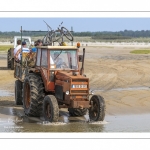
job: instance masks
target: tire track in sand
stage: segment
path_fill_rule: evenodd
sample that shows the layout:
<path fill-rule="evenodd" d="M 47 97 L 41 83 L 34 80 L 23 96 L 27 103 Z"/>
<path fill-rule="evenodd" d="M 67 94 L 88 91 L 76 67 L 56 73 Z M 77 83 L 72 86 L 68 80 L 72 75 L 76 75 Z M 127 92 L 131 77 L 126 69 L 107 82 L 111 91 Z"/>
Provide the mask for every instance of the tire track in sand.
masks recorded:
<path fill-rule="evenodd" d="M 137 62 L 137 60 L 127 60 L 129 61 L 121 60 L 105 60 L 99 59 L 97 60 L 93 60 L 87 61 L 86 72 L 87 75 L 90 79 L 90 84 L 92 88 L 97 89 L 109 90 L 113 88 L 128 87 L 136 86 L 146 84 L 149 82 L 150 82 L 150 67 L 144 68 L 144 64 L 140 66 Z M 146 61 L 142 63 L 148 63 L 148 61 Z"/>

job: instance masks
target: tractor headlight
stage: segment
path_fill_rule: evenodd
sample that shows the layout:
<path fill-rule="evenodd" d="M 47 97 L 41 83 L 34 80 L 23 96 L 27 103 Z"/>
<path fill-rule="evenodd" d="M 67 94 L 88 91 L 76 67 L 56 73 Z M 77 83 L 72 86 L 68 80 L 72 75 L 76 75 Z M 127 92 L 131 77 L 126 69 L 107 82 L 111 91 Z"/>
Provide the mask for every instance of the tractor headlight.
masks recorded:
<path fill-rule="evenodd" d="M 87 85 L 72 85 L 72 88 L 87 88 Z"/>
<path fill-rule="evenodd" d="M 93 96 L 94 94 L 94 90 L 92 91 L 93 90 L 89 90 L 89 94 L 90 92 Z"/>
<path fill-rule="evenodd" d="M 66 91 L 66 95 L 69 95 L 69 91 Z"/>

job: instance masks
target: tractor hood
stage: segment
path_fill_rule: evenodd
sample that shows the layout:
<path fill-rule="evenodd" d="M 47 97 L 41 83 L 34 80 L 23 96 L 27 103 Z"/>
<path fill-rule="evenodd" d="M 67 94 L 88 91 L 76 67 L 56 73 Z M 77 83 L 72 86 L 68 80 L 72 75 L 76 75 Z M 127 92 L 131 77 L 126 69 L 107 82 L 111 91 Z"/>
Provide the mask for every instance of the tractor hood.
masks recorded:
<path fill-rule="evenodd" d="M 89 92 L 89 78 L 82 76 L 76 72 L 68 71 L 69 72 L 65 71 L 59 71 L 56 73 L 55 80 L 55 93 L 57 98 L 59 94 L 60 96 L 61 91 L 63 91 L 62 95 L 67 92 L 70 94 L 68 95 L 87 95 Z M 62 97 L 58 97 L 61 99 L 62 99 Z"/>
<path fill-rule="evenodd" d="M 56 80 L 66 81 L 67 79 L 67 81 L 74 80 L 83 80 L 81 79 L 85 80 L 88 80 L 88 78 L 83 76 L 79 74 L 79 72 L 65 71 L 58 71 L 56 74 Z"/>
<path fill-rule="evenodd" d="M 55 96 L 58 100 L 62 101 L 67 104 L 71 106 L 73 108 L 79 108 L 84 106 L 86 108 L 90 107 L 89 106 L 89 102 L 88 98 L 89 92 L 89 79 L 85 77 L 80 75 L 78 72 L 66 71 L 59 71 L 56 73 L 55 80 Z M 64 100 L 66 101 L 63 101 Z"/>

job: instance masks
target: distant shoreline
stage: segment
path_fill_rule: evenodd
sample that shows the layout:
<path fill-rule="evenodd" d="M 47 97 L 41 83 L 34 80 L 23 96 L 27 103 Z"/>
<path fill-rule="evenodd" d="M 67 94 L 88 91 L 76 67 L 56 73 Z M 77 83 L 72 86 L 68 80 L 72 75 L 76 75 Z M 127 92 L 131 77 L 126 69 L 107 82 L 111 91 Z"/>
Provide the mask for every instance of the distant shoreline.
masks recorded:
<path fill-rule="evenodd" d="M 140 42 L 129 42 L 131 43 L 127 42 L 119 42 L 121 43 L 115 42 L 80 42 L 80 44 L 82 47 L 85 46 L 103 46 L 101 47 L 106 46 L 110 47 L 109 46 L 111 47 L 112 46 L 115 47 L 113 46 L 118 47 L 122 46 L 133 47 L 150 47 L 150 43 Z M 0 42 L 0 45 L 11 45 L 9 46 L 13 45 L 13 43 L 7 42 Z M 67 45 L 72 45 L 71 43 L 67 43 L 66 41 Z M 73 46 L 74 44 L 75 46 L 77 42 L 73 42 Z"/>

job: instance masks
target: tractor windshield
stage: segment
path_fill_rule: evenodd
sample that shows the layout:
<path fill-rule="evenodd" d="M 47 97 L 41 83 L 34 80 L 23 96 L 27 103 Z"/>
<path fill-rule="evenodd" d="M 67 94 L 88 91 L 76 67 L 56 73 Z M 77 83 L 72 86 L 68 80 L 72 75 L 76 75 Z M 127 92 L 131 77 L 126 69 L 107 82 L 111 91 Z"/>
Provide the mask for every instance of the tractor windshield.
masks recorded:
<path fill-rule="evenodd" d="M 50 68 L 56 70 L 64 69 L 67 70 L 78 70 L 78 64 L 77 55 L 77 51 L 75 50 L 51 50 L 50 53 Z"/>

